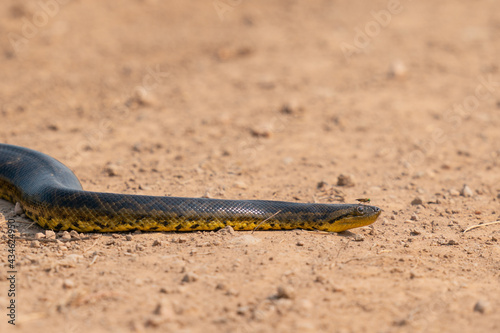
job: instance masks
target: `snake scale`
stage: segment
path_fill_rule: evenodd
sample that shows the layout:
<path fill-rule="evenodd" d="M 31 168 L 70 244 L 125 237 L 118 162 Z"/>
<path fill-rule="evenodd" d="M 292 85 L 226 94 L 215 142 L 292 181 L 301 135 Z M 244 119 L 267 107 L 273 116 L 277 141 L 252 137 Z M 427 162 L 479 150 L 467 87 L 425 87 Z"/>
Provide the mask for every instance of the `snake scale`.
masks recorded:
<path fill-rule="evenodd" d="M 217 230 L 226 226 L 231 226 L 236 230 L 254 230 L 313 229 L 336 232 L 371 224 L 377 219 L 381 212 L 380 208 L 361 204 L 330 204 L 300 203 L 260 200 L 231 200 L 200 198 L 168 197 L 120 194 L 84 191 L 79 181 L 72 171 L 52 157 L 30 149 L 6 144 L 0 144 L 0 197 L 14 203 L 19 202 L 27 216 L 44 228 L 57 231 L 72 229 L 82 232 L 114 232 L 134 230 L 151 231 L 178 231 Z"/>

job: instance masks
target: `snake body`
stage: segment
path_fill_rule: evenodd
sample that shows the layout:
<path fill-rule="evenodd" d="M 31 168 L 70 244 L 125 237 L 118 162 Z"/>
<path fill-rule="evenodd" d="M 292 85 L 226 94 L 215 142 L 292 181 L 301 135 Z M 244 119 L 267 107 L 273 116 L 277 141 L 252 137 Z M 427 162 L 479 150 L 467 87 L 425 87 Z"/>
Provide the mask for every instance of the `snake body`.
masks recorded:
<path fill-rule="evenodd" d="M 58 231 L 72 229 L 82 232 L 113 232 L 133 230 L 152 231 L 178 231 L 217 230 L 231 225 L 235 230 L 252 230 L 258 226 L 258 230 L 311 229 L 338 232 L 373 223 L 382 211 L 377 207 L 359 204 L 334 204 L 294 203 L 278 201 L 254 200 L 229 200 L 200 198 L 166 197 L 107 193 L 84 191 L 79 181 L 72 171 L 54 158 L 30 149 L 0 143 L 0 197 L 14 203 L 19 202 L 27 216 L 44 228 Z"/>

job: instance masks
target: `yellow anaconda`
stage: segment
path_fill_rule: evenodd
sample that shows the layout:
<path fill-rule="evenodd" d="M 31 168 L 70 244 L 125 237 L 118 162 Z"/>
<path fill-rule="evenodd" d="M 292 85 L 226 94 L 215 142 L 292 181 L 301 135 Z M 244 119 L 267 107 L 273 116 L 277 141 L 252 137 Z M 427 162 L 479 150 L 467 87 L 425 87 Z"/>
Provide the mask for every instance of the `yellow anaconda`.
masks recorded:
<path fill-rule="evenodd" d="M 14 203 L 20 202 L 27 216 L 36 221 L 42 227 L 54 230 L 63 230 L 72 229 L 82 232 L 113 232 L 133 230 L 154 231 L 179 231 L 216 230 L 230 225 L 236 230 L 251 230 L 257 227 L 261 230 L 300 229 L 314 229 L 335 232 L 372 224 L 382 212 L 378 207 L 359 204 L 330 204 L 298 203 L 258 200 L 229 200 L 198 198 L 164 197 L 93 192 L 84 191 L 79 181 L 72 171 L 53 158 L 39 152 L 25 148 L 6 144 L 0 144 L 0 197 Z"/>

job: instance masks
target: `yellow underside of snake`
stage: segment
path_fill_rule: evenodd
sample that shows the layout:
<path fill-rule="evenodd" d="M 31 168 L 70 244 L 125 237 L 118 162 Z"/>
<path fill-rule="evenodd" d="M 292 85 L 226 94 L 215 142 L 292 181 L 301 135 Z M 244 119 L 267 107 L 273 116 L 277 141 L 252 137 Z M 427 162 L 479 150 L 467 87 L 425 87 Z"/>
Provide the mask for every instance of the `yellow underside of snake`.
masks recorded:
<path fill-rule="evenodd" d="M 214 230 L 230 226 L 237 230 L 255 230 L 313 229 L 334 232 L 338 232 L 357 227 L 369 225 L 377 219 L 382 211 L 377 207 L 359 204 L 332 204 L 298 203 L 262 200 L 232 200 L 196 198 L 146 196 L 84 191 L 80 183 L 71 170 L 53 158 L 39 152 L 25 148 L 6 144 L 0 144 L 0 197 L 14 203 L 20 202 L 27 216 L 45 228 L 55 230 L 65 230 L 72 229 L 82 232 L 114 232 L 135 230 L 150 231 L 181 231 Z"/>

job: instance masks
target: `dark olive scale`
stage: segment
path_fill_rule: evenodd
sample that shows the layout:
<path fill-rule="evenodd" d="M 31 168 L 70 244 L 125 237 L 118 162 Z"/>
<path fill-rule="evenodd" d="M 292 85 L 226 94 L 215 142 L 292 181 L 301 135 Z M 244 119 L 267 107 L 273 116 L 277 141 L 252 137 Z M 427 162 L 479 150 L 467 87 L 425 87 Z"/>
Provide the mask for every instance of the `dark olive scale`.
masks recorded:
<path fill-rule="evenodd" d="M 357 204 L 334 204 L 294 203 L 278 201 L 254 200 L 230 200 L 199 198 L 165 197 L 133 195 L 84 191 L 76 176 L 65 166 L 53 158 L 39 152 L 25 148 L 6 144 L 0 144 L 0 197 L 14 203 L 20 202 L 27 216 L 38 222 L 42 227 L 57 230 L 72 229 L 83 232 L 95 231 L 100 232 L 110 232 L 134 230 L 153 231 L 176 231 L 217 230 L 226 226 L 231 226 L 238 230 L 251 230 L 257 227 L 261 230 L 273 230 L 302 228 L 338 232 L 357 227 L 368 225 L 374 222 L 382 211 L 377 207 Z"/>

